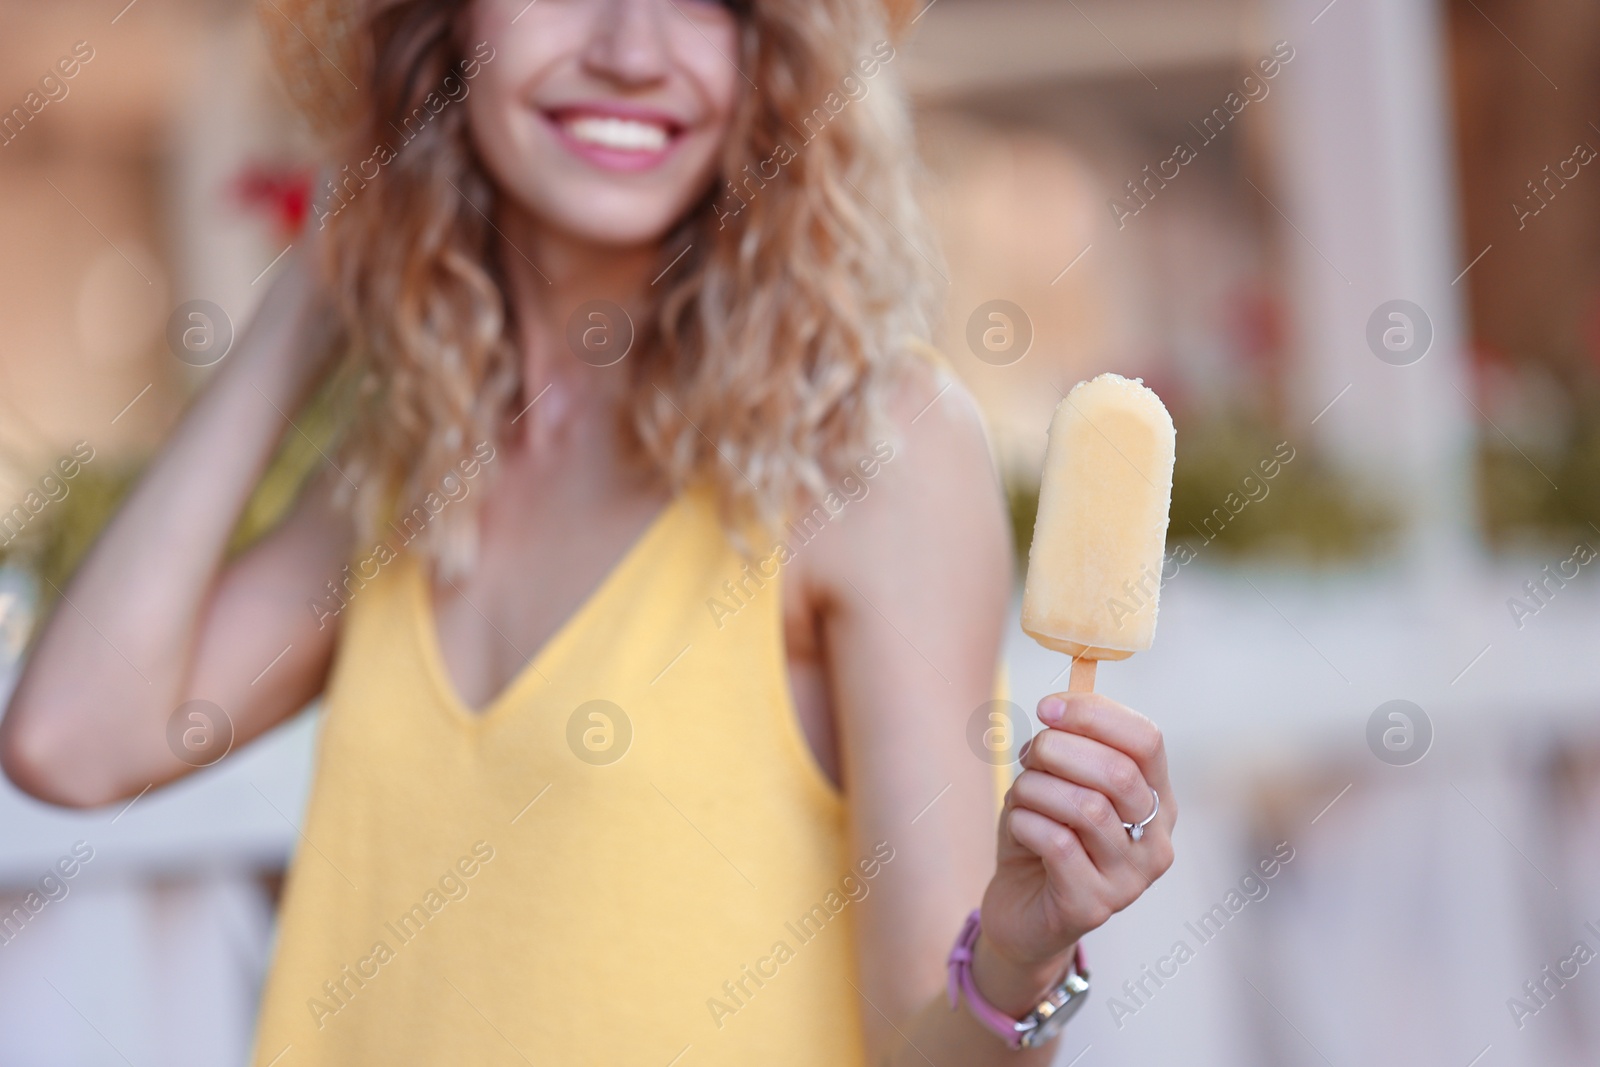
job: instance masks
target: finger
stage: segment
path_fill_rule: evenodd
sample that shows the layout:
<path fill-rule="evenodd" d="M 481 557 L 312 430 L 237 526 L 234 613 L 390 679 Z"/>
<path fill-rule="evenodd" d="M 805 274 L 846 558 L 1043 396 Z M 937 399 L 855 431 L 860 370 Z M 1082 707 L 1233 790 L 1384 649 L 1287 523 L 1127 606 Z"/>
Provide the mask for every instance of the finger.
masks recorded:
<path fill-rule="evenodd" d="M 1024 848 L 1040 858 L 1049 878 L 1060 890 L 1059 899 L 1086 899 L 1098 901 L 1105 898 L 1105 879 L 1091 861 L 1080 839 L 1075 832 L 1046 816 L 1025 807 L 1016 807 L 1008 816 L 1010 835 Z M 1098 926 L 1103 920 L 1090 922 L 1096 916 L 1077 916 L 1084 927 Z M 1070 886 L 1072 893 L 1064 892 Z"/>
<path fill-rule="evenodd" d="M 1137 871 L 1133 862 L 1131 841 L 1109 799 L 1103 794 L 1040 770 L 1023 771 L 1013 783 L 1011 790 L 1016 807 L 1033 811 L 1063 825 L 1075 833 L 1092 863 L 1105 878 L 1119 884 L 1128 883 L 1130 874 Z M 1149 879 L 1138 871 L 1139 889 L 1148 884 Z"/>
<path fill-rule="evenodd" d="M 1128 755 L 1096 739 L 1048 727 L 1034 738 L 1023 760 L 1024 767 L 1048 772 L 1059 778 L 1085 786 L 1110 798 L 1122 822 L 1138 823 L 1150 815 L 1154 805 L 1151 787 L 1138 764 Z"/>
<path fill-rule="evenodd" d="M 1162 797 L 1164 807 L 1169 798 L 1170 788 L 1164 742 L 1161 730 L 1145 716 L 1100 694 L 1084 693 L 1059 693 L 1048 696 L 1041 701 L 1039 711 L 1041 721 L 1057 729 L 1092 738 L 1127 755 L 1137 763 L 1146 780 Z M 1053 714 L 1050 709 L 1052 702 L 1060 702 L 1060 715 Z"/>

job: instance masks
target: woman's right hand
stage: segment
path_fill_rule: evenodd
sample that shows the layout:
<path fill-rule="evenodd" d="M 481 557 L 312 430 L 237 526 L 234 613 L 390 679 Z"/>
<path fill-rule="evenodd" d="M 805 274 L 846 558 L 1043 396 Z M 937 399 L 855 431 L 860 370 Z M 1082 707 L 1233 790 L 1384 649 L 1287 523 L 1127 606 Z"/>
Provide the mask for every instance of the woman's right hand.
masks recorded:
<path fill-rule="evenodd" d="M 16 785 L 46 802 L 83 807 L 109 803 L 207 764 L 209 753 L 168 738 L 195 739 L 190 713 L 218 721 L 206 736 L 233 749 L 299 709 L 321 689 L 336 632 L 306 606 L 345 563 L 353 539 L 347 521 L 328 505 L 326 487 L 312 484 L 289 519 L 236 560 L 225 560 L 226 545 L 246 504 L 298 410 L 332 366 L 335 317 L 315 267 L 315 242 L 304 239 L 285 259 L 255 315 L 84 559 L 34 642 L 0 728 L 0 764 Z M 183 705 L 204 700 L 218 711 Z M 325 469 L 319 480 L 343 476 Z"/>

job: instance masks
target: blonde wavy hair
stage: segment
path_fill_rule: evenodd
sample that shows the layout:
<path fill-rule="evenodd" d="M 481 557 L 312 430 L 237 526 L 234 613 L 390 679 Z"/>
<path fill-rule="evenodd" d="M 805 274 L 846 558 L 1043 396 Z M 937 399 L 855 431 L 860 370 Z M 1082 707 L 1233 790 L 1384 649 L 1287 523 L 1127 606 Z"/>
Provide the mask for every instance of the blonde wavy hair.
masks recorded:
<path fill-rule="evenodd" d="M 662 244 L 661 268 L 692 244 L 660 289 L 629 354 L 623 431 L 637 459 L 653 466 L 674 490 L 702 482 L 714 488 L 724 527 L 749 552 L 748 528 L 772 530 L 799 500 L 818 497 L 887 430 L 886 393 L 913 340 L 926 338 L 931 319 L 930 239 L 915 196 L 916 168 L 907 104 L 889 69 L 866 81 L 856 64 L 891 47 L 883 7 L 871 0 L 755 0 L 737 7 L 743 31 L 738 65 L 760 89 L 745 92 L 723 153 L 721 178 Z M 465 107 L 445 106 L 328 222 L 329 265 L 347 336 L 354 404 L 338 451 L 358 490 L 345 494 L 365 543 L 380 541 L 383 525 L 436 490 L 479 441 L 497 441 L 519 402 L 521 367 L 492 218 L 499 194 L 470 146 Z M 464 57 L 457 27 L 468 0 L 405 0 L 383 7 L 366 22 L 372 74 L 340 158 L 363 159 L 422 105 Z M 418 543 L 449 574 L 471 568 L 480 492 L 444 510 Z M 728 183 L 747 177 L 747 165 L 765 181 L 735 201 Z M 788 155 L 775 179 L 758 170 L 786 149 Z"/>

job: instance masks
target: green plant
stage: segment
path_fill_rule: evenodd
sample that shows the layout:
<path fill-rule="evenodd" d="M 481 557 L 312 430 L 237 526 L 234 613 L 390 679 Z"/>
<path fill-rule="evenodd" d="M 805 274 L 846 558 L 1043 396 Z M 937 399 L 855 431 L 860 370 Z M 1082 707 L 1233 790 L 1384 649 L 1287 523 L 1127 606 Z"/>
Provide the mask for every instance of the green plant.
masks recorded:
<path fill-rule="evenodd" d="M 1335 563 L 1383 553 L 1397 527 L 1396 518 L 1380 497 L 1332 469 L 1305 441 L 1293 441 L 1263 420 L 1233 414 L 1213 416 L 1180 426 L 1168 546 L 1184 543 L 1224 557 L 1255 556 L 1314 563 Z M 1239 498 L 1250 502 L 1226 525 L 1207 520 Z"/>
<path fill-rule="evenodd" d="M 1600 438 L 1600 387 L 1570 391 L 1569 430 L 1555 447 L 1518 446 L 1511 443 L 1492 428 L 1481 433 L 1476 466 L 1480 508 L 1485 536 L 1492 548 L 1503 549 L 1527 543 L 1571 544 L 1579 539 L 1600 541 Z"/>
<path fill-rule="evenodd" d="M 149 457 L 104 457 L 84 466 L 70 482 L 67 495 L 49 504 L 22 531 L 14 541 L 0 549 L 0 562 L 20 565 L 40 579 L 41 616 L 64 585 L 138 479 Z M 348 381 L 342 376 L 334 376 L 295 417 L 296 428 L 289 428 L 243 511 L 227 546 L 231 556 L 239 553 L 285 518 L 309 475 L 323 462 L 323 454 L 331 451 L 346 408 Z"/>

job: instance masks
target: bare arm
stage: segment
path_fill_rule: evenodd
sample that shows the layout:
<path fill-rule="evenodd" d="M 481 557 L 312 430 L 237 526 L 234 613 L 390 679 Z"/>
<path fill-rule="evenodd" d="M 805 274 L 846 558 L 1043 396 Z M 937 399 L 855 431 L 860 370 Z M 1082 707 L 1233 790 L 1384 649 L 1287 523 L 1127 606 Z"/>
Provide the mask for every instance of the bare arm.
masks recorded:
<path fill-rule="evenodd" d="M 350 535 L 314 493 L 276 530 L 233 563 L 224 565 L 227 540 L 289 422 L 327 368 L 323 355 L 328 317 L 307 264 L 292 261 L 271 289 L 254 320 L 87 555 L 34 645 L 0 727 L 0 763 L 16 785 L 45 801 L 79 807 L 108 803 L 192 770 L 167 746 L 167 720 L 186 700 L 203 699 L 220 706 L 232 722 L 236 746 L 270 728 L 319 692 L 334 642 L 334 625 L 320 630 L 305 601 L 344 562 Z"/>
<path fill-rule="evenodd" d="M 860 906 L 861 1006 L 872 1063 L 902 1067 L 929 1062 L 1034 1066 L 1050 1063 L 1059 1043 L 1027 1052 L 1012 1052 L 965 1007 L 951 1011 L 945 992 L 945 956 L 968 911 L 982 903 L 983 933 L 975 946 L 974 980 L 988 1001 L 1014 1018 L 1026 1014 L 1064 974 L 1077 939 L 1136 898 L 1170 863 L 1171 803 L 1158 731 L 1145 718 L 1104 698 L 1072 695 L 1067 712 L 1033 742 L 996 823 L 994 767 L 967 745 L 967 724 L 974 711 L 992 698 L 1013 576 L 1002 501 L 973 401 L 958 385 L 922 412 L 943 382 L 909 383 L 894 415 L 905 442 L 852 512 L 844 514 L 836 536 L 821 541 L 813 579 L 824 613 L 830 682 L 840 723 L 845 782 L 852 818 L 852 855 L 866 855 L 879 840 L 896 849 Z M 1150 809 L 1146 777 L 1163 794 L 1161 817 L 1133 849 L 1117 817 L 1124 807 L 1141 819 Z"/>

